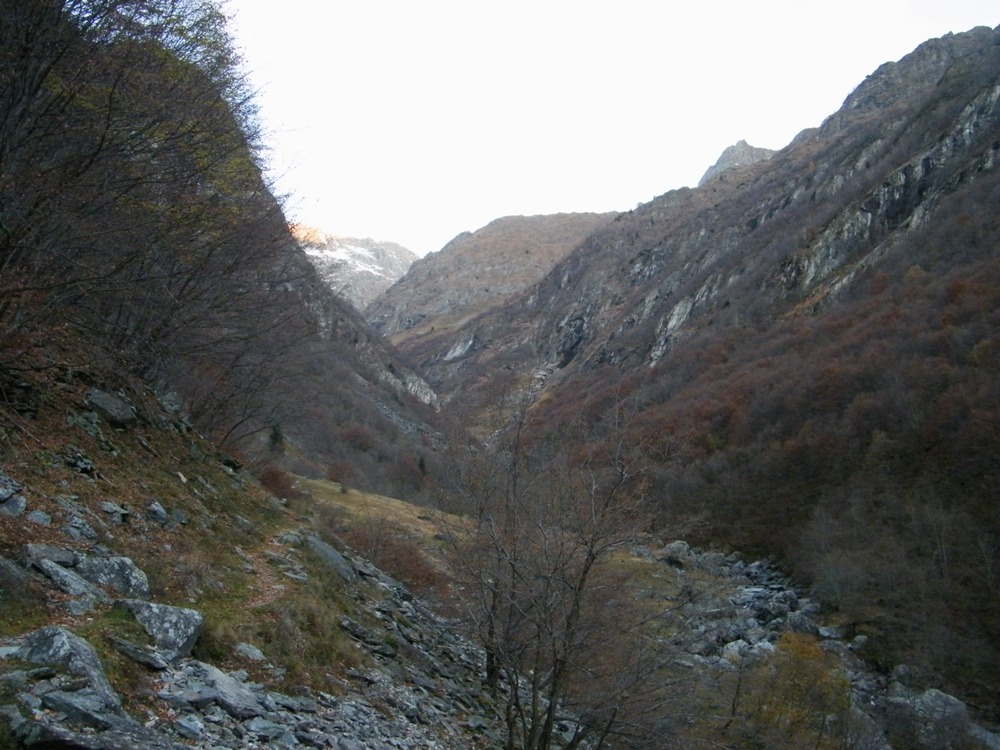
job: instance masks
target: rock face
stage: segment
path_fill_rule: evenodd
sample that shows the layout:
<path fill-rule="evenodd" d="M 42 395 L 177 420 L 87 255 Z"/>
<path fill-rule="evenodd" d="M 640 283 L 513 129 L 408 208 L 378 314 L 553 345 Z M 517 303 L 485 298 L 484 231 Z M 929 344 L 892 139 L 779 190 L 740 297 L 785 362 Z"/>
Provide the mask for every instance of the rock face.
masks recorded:
<path fill-rule="evenodd" d="M 722 153 L 716 163 L 707 170 L 699 181 L 698 186 L 701 187 L 717 176 L 740 167 L 750 165 L 771 158 L 776 152 L 775 150 L 750 146 L 745 140 L 740 140 L 735 144 L 726 148 Z"/>
<path fill-rule="evenodd" d="M 405 274 L 417 257 L 413 252 L 396 243 L 364 239 L 337 237 L 309 227 L 295 226 L 293 232 L 322 279 L 333 291 L 360 310 L 364 308 Z"/>
<path fill-rule="evenodd" d="M 415 262 L 409 272 L 396 284 L 375 300 L 365 311 L 366 318 L 376 330 L 407 350 L 411 350 L 423 340 L 436 338 L 443 331 L 451 330 L 484 311 L 500 306 L 539 280 L 589 234 L 612 219 L 615 214 L 557 214 L 559 215 L 501 218 L 474 232 L 459 235 L 441 250 Z"/>
<path fill-rule="evenodd" d="M 426 300 L 414 294 L 404 298 L 407 278 L 369 309 L 369 320 L 423 366 L 428 381 L 445 402 L 461 392 L 466 410 L 493 386 L 493 373 L 519 373 L 523 382 L 534 380 L 548 392 L 564 383 L 572 390 L 573 372 L 611 366 L 632 372 L 663 363 L 678 342 L 705 325 L 740 328 L 820 306 L 850 293 L 854 284 L 897 248 L 904 248 L 909 233 L 932 226 L 940 199 L 955 189 L 975 189 L 975 178 L 1000 164 L 995 133 L 1000 129 L 999 32 L 984 28 L 926 43 L 899 62 L 879 69 L 821 127 L 802 132 L 791 144 L 768 159 L 737 168 L 738 179 L 709 179 L 701 188 L 671 191 L 596 229 L 532 287 L 475 317 L 451 311 L 479 282 L 465 278 L 463 289 L 428 284 Z M 416 263 L 411 279 L 424 271 Z"/>

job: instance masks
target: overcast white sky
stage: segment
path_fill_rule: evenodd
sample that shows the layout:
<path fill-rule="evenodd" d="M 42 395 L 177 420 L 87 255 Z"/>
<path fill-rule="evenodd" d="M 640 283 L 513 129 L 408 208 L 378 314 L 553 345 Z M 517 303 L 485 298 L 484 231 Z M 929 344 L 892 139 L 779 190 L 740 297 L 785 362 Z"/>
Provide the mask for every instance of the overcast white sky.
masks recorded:
<path fill-rule="evenodd" d="M 695 183 L 726 147 L 743 138 L 755 146 L 782 148 L 802 129 L 819 125 L 880 63 L 899 59 L 928 38 L 1000 23 L 998 0 L 712 0 L 604 0 L 227 0 L 233 29 L 256 87 L 271 150 L 272 178 L 288 199 L 288 217 L 338 235 L 396 241 L 420 255 L 438 250 L 459 232 L 478 229 L 499 216 L 577 211 L 627 210 L 671 189 Z"/>

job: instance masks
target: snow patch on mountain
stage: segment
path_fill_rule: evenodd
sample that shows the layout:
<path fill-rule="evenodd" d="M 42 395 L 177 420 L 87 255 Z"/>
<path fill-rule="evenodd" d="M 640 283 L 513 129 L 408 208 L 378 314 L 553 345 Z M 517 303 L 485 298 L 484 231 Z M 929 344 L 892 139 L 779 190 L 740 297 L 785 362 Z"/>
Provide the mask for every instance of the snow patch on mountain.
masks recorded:
<path fill-rule="evenodd" d="M 409 250 L 396 243 L 365 239 L 339 237 L 312 227 L 293 226 L 293 234 L 325 283 L 335 292 L 361 310 L 404 275 L 417 256 Z"/>

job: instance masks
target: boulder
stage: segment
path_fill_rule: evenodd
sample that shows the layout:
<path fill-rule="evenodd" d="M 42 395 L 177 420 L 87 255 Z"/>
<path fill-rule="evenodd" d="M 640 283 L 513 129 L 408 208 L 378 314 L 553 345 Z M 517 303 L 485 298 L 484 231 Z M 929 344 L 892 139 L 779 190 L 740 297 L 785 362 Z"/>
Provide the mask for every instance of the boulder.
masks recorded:
<path fill-rule="evenodd" d="M 92 689 L 85 688 L 77 691 L 55 690 L 41 694 L 41 700 L 44 707 L 50 710 L 64 713 L 70 722 L 100 729 L 106 729 L 120 724 L 124 720 L 120 715 L 108 712 L 115 709 L 108 705 L 103 697 Z"/>
<path fill-rule="evenodd" d="M 228 713 L 236 719 L 249 719 L 263 715 L 266 711 L 252 690 L 244 683 L 237 680 L 232 676 L 209 664 L 196 662 L 195 667 L 206 684 L 213 690 L 216 702 Z"/>
<path fill-rule="evenodd" d="M 25 511 L 27 507 L 27 501 L 21 494 L 14 494 L 0 503 L 0 514 L 16 517 L 21 516 Z"/>
<path fill-rule="evenodd" d="M 22 589 L 26 585 L 28 577 L 27 571 L 12 561 L 0 555 L 0 589 L 9 591 Z"/>
<path fill-rule="evenodd" d="M 359 579 L 356 571 L 342 554 L 326 542 L 311 534 L 307 539 L 309 546 L 320 558 L 326 564 L 343 579 L 351 584 Z"/>
<path fill-rule="evenodd" d="M 72 539 L 84 542 L 93 542 L 97 540 L 98 536 L 96 531 L 88 522 L 78 515 L 72 515 L 61 528 L 64 533 Z"/>
<path fill-rule="evenodd" d="M 7 502 L 11 498 L 19 494 L 23 488 L 21 484 L 7 475 L 2 471 L 0 471 L 0 504 Z"/>
<path fill-rule="evenodd" d="M 262 662 L 266 661 L 266 657 L 260 649 L 250 643 L 242 642 L 237 644 L 234 650 L 237 655 L 254 662 Z"/>
<path fill-rule="evenodd" d="M 85 597 L 101 603 L 110 603 L 110 598 L 96 586 L 77 573 L 58 564 L 49 559 L 45 558 L 33 561 L 33 565 L 41 571 L 52 583 L 56 588 L 73 597 Z"/>
<path fill-rule="evenodd" d="M 169 520 L 168 515 L 162 504 L 153 498 L 147 506 L 147 514 L 150 519 L 151 520 L 164 526 Z"/>
<path fill-rule="evenodd" d="M 683 567 L 686 559 L 691 557 L 691 550 L 689 544 L 681 540 L 677 540 L 664 546 L 657 556 L 658 560 L 672 566 L 679 567 Z"/>
<path fill-rule="evenodd" d="M 25 545 L 24 550 L 25 556 L 29 564 L 44 559 L 50 560 L 64 567 L 73 567 L 77 561 L 77 554 L 72 550 L 55 545 L 30 543 Z"/>
<path fill-rule="evenodd" d="M 928 689 L 922 693 L 909 697 L 891 697 L 886 700 L 886 712 L 889 723 L 890 740 L 894 746 L 904 745 L 926 750 L 949 750 L 959 744 L 966 735 L 970 725 L 968 712 L 964 703 L 955 697 L 936 689 Z"/>
<path fill-rule="evenodd" d="M 107 514 L 114 525 L 121 525 L 128 522 L 130 515 L 130 511 L 126 508 L 116 503 L 109 501 L 102 501 L 99 507 Z"/>
<path fill-rule="evenodd" d="M 37 525 L 46 526 L 50 526 L 52 521 L 51 516 L 47 513 L 37 509 L 28 513 L 26 517 L 27 520 Z"/>
<path fill-rule="evenodd" d="M 122 714 L 120 698 L 109 683 L 99 658 L 90 643 L 67 630 L 57 626 L 47 626 L 34 631 L 26 636 L 18 654 L 20 658 L 29 663 L 63 667 L 73 674 L 87 678 L 91 689 L 101 698 L 108 710 L 118 714 Z"/>
<path fill-rule="evenodd" d="M 87 407 L 95 412 L 113 427 L 120 428 L 128 427 L 138 422 L 135 410 L 128 402 L 119 397 L 98 389 L 94 389 L 87 392 L 85 399 Z"/>
<path fill-rule="evenodd" d="M 170 662 L 189 655 L 200 633 L 203 623 L 203 616 L 196 610 L 154 603 L 137 599 L 127 599 L 116 602 L 116 606 L 121 606 L 129 610 L 153 640 L 165 659 Z"/>
<path fill-rule="evenodd" d="M 146 646 L 133 643 L 128 640 L 109 635 L 108 641 L 115 650 L 136 662 L 156 670 L 164 670 L 170 665 L 156 650 Z"/>
<path fill-rule="evenodd" d="M 130 558 L 119 556 L 81 556 L 75 569 L 81 576 L 92 583 L 110 588 L 129 598 L 148 599 L 150 595 L 148 579 L 146 575 Z"/>

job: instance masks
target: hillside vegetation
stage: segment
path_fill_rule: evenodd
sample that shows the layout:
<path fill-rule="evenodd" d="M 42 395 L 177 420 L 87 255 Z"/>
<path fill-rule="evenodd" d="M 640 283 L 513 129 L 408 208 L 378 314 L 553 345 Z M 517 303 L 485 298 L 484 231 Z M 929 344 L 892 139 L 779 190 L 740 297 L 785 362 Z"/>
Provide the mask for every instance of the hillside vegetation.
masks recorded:
<path fill-rule="evenodd" d="M 501 747 L 526 750 L 669 747 L 986 748 L 999 742 L 976 722 L 998 720 L 997 506 L 1000 405 L 998 206 L 1000 199 L 1000 44 L 988 28 L 936 41 L 871 76 L 831 119 L 765 162 L 728 170 L 697 190 L 677 190 L 625 214 L 503 219 L 450 245 L 482 252 L 445 287 L 410 287 L 420 311 L 383 299 L 391 326 L 444 398 L 324 285 L 294 239 L 260 169 L 264 145 L 220 6 L 211 0 L 71 0 L 0 5 L 0 727 L 0 746 L 99 750 L 243 747 Z"/>
<path fill-rule="evenodd" d="M 48 366 L 34 354 L 54 337 L 75 334 L 86 340 L 69 366 L 96 366 L 107 388 L 131 388 L 141 380 L 173 399 L 199 429 L 230 448 L 321 476 L 332 463 L 347 482 L 369 483 L 370 489 L 403 492 L 420 482 L 409 471 L 420 459 L 433 464 L 433 453 L 420 441 L 435 436 L 433 394 L 321 281 L 290 233 L 280 206 L 261 176 L 262 143 L 253 106 L 220 9 L 212 2 L 142 2 L 126 0 L 59 3 L 7 3 L 0 13 L 2 68 L 0 124 L 0 385 L 8 395 L 26 369 Z M 349 440 L 350 435 L 380 436 L 378 440 Z"/>
<path fill-rule="evenodd" d="M 650 455 L 655 477 L 651 490 L 663 528 L 697 518 L 702 542 L 773 556 L 839 612 L 845 627 L 871 636 L 870 657 L 887 670 L 902 660 L 929 684 L 946 684 L 997 717 L 1000 605 L 997 585 L 1000 374 L 997 304 L 1000 286 L 997 165 L 1000 152 L 1000 32 L 983 28 L 927 42 L 901 60 L 876 70 L 821 127 L 805 131 L 770 159 L 719 174 L 697 189 L 673 190 L 599 227 L 537 284 L 413 351 L 443 399 L 480 436 L 492 434 L 488 416 L 500 394 L 515 388 L 533 398 L 532 423 L 541 434 L 565 434 L 567 425 L 630 397 L 642 404 L 639 434 L 682 445 L 667 461 Z"/>

